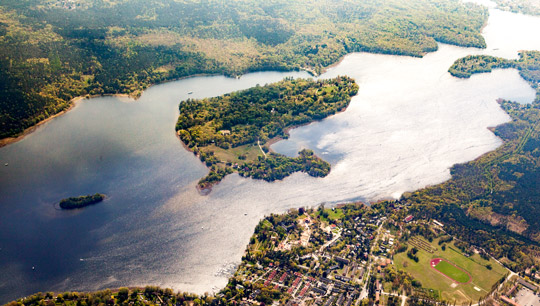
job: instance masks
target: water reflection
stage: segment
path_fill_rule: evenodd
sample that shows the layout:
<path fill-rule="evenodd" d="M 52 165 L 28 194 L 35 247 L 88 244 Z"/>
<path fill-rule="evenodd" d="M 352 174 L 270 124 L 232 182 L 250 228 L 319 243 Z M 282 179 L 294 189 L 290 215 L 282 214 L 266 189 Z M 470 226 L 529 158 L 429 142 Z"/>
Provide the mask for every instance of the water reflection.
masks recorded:
<path fill-rule="evenodd" d="M 448 168 L 453 164 L 470 160 L 500 145 L 500 141 L 487 128 L 507 121 L 508 117 L 494 101 L 500 96 L 525 102 L 533 100 L 534 92 L 519 76 L 516 70 L 500 70 L 463 80 L 453 78 L 446 71 L 455 59 L 470 54 L 515 54 L 517 50 L 527 48 L 540 49 L 539 42 L 530 37 L 538 37 L 538 19 L 493 11 L 486 30 L 487 50 L 467 49 L 441 45 L 440 50 L 421 59 L 373 54 L 352 54 L 321 77 L 350 74 L 360 84 L 360 90 L 347 111 L 320 122 L 293 130 L 289 140 L 277 143 L 272 148 L 287 154 L 295 154 L 301 147 L 309 147 L 332 163 L 333 168 L 328 177 L 321 180 L 297 173 L 281 182 L 269 183 L 229 175 L 209 196 L 200 196 L 195 189 L 196 182 L 208 171 L 191 153 L 184 150 L 173 131 L 180 99 L 206 97 L 279 80 L 286 76 L 305 77 L 307 73 L 284 73 L 270 72 L 250 74 L 236 80 L 217 76 L 188 79 L 152 87 L 137 101 L 107 97 L 82 102 L 74 110 L 39 129 L 21 142 L 0 149 L 0 162 L 10 164 L 0 170 L 0 302 L 37 291 L 88 290 L 129 285 L 156 284 L 201 293 L 226 284 L 226 272 L 239 261 L 255 225 L 263 215 L 296 207 L 358 199 L 368 200 L 386 197 L 398 197 L 402 192 L 449 179 Z M 110 197 L 104 203 L 75 212 L 57 211 L 53 204 L 64 196 L 104 192 Z M 507 27 L 515 32 L 511 45 L 502 43 L 506 31 L 499 28 L 510 25 L 513 18 L 521 19 L 520 28 Z"/>

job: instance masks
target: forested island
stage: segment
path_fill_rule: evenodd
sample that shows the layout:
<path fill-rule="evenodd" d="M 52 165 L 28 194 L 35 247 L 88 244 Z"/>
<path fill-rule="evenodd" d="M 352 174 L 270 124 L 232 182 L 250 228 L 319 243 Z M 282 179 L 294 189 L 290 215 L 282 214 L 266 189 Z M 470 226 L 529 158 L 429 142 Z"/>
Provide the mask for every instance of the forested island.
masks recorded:
<path fill-rule="evenodd" d="M 0 139 L 20 135 L 28 128 L 70 107 L 75 97 L 109 94 L 129 94 L 136 97 L 151 84 L 199 74 L 223 74 L 231 76 L 259 70 L 305 70 L 318 74 L 348 53 L 360 51 L 417 56 L 437 50 L 437 41 L 461 46 L 486 47 L 480 32 L 487 19 L 487 9 L 457 0 L 364 1 L 360 0 L 327 2 L 291 0 L 266 1 L 246 0 L 237 1 L 129 0 L 92 1 L 84 0 L 35 0 L 29 1 L 5 0 L 0 7 L 0 124 Z"/>
<path fill-rule="evenodd" d="M 296 79 L 288 78 L 276 83 L 256 87 L 218 97 L 199 100 L 188 99 L 180 104 L 180 113 L 176 126 L 177 134 L 184 144 L 210 168 L 210 173 L 199 181 L 199 189 L 206 189 L 219 182 L 226 175 L 236 171 L 242 176 L 269 181 L 280 180 L 294 172 L 301 171 L 315 177 L 324 177 L 330 172 L 330 165 L 316 156 L 309 150 L 301 150 L 298 157 L 292 158 L 270 151 L 269 145 L 279 139 L 288 137 L 288 129 L 300 125 L 323 119 L 345 109 L 358 90 L 358 85 L 350 77 L 337 77 L 329 80 Z"/>
<path fill-rule="evenodd" d="M 104 200 L 105 199 L 105 195 L 103 194 L 97 193 L 93 195 L 80 196 L 76 197 L 71 197 L 64 199 L 60 200 L 59 206 L 63 209 L 76 209 L 81 208 L 98 203 Z"/>

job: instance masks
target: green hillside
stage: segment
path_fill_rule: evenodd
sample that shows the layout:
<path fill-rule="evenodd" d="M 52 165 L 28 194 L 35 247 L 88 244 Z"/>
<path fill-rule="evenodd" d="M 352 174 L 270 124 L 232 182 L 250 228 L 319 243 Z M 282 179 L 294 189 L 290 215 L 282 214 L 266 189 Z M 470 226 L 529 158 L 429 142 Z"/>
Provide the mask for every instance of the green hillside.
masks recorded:
<path fill-rule="evenodd" d="M 78 96 L 122 93 L 137 96 L 150 84 L 197 74 L 213 73 L 236 75 L 251 71 L 272 69 L 284 70 L 303 69 L 318 73 L 350 52 L 361 51 L 419 56 L 437 49 L 436 41 L 465 46 L 486 47 L 480 31 L 487 18 L 486 9 L 456 0 L 417 0 L 403 1 L 370 0 L 307 1 L 293 0 L 260 1 L 250 0 L 229 1 L 147 0 L 27 0 L 3 0 L 0 6 L 0 132 L 0 138 L 18 135 L 25 129 L 69 107 L 71 99 Z"/>

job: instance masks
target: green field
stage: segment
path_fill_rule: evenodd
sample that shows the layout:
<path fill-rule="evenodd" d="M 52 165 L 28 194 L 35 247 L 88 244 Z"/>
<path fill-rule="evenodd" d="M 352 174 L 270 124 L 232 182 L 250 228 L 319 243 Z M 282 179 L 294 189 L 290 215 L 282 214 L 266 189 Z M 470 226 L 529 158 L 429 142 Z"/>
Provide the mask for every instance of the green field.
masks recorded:
<path fill-rule="evenodd" d="M 456 281 L 462 283 L 466 283 L 471 279 L 469 275 L 465 272 L 459 268 L 455 266 L 444 260 L 443 259 L 440 263 L 435 266 L 435 269 Z"/>
<path fill-rule="evenodd" d="M 397 269 L 405 270 L 421 283 L 423 288 L 436 290 L 440 291 L 440 298 L 457 305 L 469 304 L 469 302 L 476 303 L 478 299 L 484 296 L 491 290 L 492 286 L 506 274 L 506 269 L 492 259 L 488 260 L 481 258 L 478 254 L 474 254 L 469 257 L 464 256 L 454 244 L 447 244 L 444 252 L 438 244 L 438 238 L 430 243 L 422 237 L 417 237 L 415 239 L 421 239 L 431 246 L 434 252 L 430 253 L 420 248 L 417 254 L 420 262 L 417 263 L 407 257 L 406 252 L 399 253 L 394 255 L 394 263 Z M 453 263 L 469 273 L 472 280 L 468 283 L 456 283 L 430 266 L 430 261 L 436 258 L 443 258 Z M 443 272 L 459 281 L 463 280 L 467 282 L 467 280 L 458 276 L 454 276 L 450 271 Z M 486 266 L 490 264 L 492 268 L 490 271 Z M 410 244 L 408 248 L 413 248 Z M 443 263 L 443 270 L 445 266 Z"/>

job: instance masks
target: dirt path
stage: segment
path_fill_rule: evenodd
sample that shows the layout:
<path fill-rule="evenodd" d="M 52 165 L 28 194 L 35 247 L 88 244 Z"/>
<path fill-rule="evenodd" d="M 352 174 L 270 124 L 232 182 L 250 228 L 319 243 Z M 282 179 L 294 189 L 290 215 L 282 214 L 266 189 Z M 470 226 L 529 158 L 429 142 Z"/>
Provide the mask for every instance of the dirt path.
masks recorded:
<path fill-rule="evenodd" d="M 260 144 L 260 142 L 258 139 L 257 143 L 259 148 L 263 155 L 264 155 L 265 159 L 267 158 L 267 155 L 262 148 Z"/>

